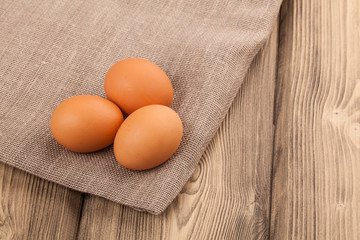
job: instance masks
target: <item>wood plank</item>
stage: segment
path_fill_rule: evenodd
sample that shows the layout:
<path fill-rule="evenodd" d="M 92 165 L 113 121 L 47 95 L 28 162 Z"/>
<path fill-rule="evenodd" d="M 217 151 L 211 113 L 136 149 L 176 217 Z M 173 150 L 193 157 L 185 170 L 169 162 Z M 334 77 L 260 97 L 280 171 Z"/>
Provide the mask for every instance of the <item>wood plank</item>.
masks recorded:
<path fill-rule="evenodd" d="M 243 87 L 236 98 L 228 114 L 216 136 L 209 146 L 195 172 L 177 198 L 163 214 L 156 216 L 146 213 L 141 213 L 124 206 L 116 204 L 102 198 L 88 195 L 85 198 L 79 233 L 79 239 L 241 239 L 266 239 L 269 235 L 270 190 L 273 141 L 273 103 L 274 97 L 277 45 L 277 30 L 276 28 L 270 40 L 253 63 Z"/>
<path fill-rule="evenodd" d="M 75 239 L 78 226 L 82 203 L 82 194 L 64 187 L 39 178 L 7 165 L 0 162 L 0 239 Z"/>
<path fill-rule="evenodd" d="M 356 0 L 331 1 L 323 0 L 295 0 L 285 2 L 281 11 L 278 77 L 276 107 L 276 126 L 273 173 L 271 220 L 271 238 L 276 239 L 360 239 L 360 69 L 360 2 Z"/>

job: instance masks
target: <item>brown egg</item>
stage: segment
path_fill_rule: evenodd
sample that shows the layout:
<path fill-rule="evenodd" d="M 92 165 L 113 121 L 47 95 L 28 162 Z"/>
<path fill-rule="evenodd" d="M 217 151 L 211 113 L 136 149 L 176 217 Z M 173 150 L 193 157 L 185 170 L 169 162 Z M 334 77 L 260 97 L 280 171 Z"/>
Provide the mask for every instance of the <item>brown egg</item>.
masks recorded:
<path fill-rule="evenodd" d="M 156 167 L 164 162 L 174 154 L 180 144 L 183 132 L 182 122 L 177 113 L 170 108 L 162 105 L 150 105 L 139 109 L 132 113 L 124 122 L 118 131 L 115 138 L 114 145 L 114 151 L 117 161 L 122 165 L 127 168 L 135 170 L 144 170 Z"/>
<path fill-rule="evenodd" d="M 52 115 L 50 125 L 52 133 L 57 142 L 69 150 L 83 153 L 96 151 L 104 148 L 113 143 L 116 133 L 124 119 L 121 110 L 112 102 L 106 99 L 97 96 L 87 95 L 79 95 L 67 99 L 57 106 Z"/>
<path fill-rule="evenodd" d="M 116 103 L 124 113 L 129 114 L 142 107 L 153 104 L 159 104 L 167 106 L 170 106 L 173 98 L 173 89 L 170 80 L 162 69 L 155 64 L 145 59 L 139 58 L 128 58 L 115 63 L 109 70 L 106 75 L 104 83 L 105 92 L 108 99 Z"/>

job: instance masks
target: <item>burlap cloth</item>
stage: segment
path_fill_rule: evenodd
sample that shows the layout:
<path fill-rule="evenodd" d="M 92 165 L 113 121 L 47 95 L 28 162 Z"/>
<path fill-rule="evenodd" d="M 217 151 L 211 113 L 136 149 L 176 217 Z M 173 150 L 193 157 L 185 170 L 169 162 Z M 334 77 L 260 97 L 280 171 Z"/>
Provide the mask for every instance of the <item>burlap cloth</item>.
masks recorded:
<path fill-rule="evenodd" d="M 76 0 L 0 0 L 0 160 L 11 165 L 43 178 L 83 192 L 94 194 L 128 206 L 155 214 L 161 214 L 177 195 L 192 173 L 207 145 L 216 132 L 241 85 L 250 63 L 271 32 L 279 10 L 281 0 L 227 0 L 168 0 L 164 1 Z M 172 108 L 178 112 L 184 124 L 184 136 L 179 149 L 171 159 L 161 166 L 149 171 L 131 171 L 122 167 L 116 162 L 111 147 L 92 154 L 79 154 L 68 151 L 55 142 L 51 134 L 49 125 L 52 112 L 58 103 L 69 97 L 81 94 L 92 94 L 104 97 L 103 80 L 108 68 L 117 61 L 129 57 L 139 57 L 146 58 L 156 63 L 167 73 L 173 84 L 174 96 Z"/>

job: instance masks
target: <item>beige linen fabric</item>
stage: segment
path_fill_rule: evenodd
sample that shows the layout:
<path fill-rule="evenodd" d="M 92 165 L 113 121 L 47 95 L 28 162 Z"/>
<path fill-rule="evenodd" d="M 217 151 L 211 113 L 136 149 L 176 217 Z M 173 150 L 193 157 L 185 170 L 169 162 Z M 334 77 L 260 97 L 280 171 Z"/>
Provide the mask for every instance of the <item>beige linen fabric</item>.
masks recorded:
<path fill-rule="evenodd" d="M 46 179 L 83 192 L 91 193 L 134 208 L 156 214 L 162 213 L 177 195 L 192 173 L 207 145 L 216 132 L 239 88 L 250 63 L 270 33 L 278 13 L 281 0 L 161 0 L 155 1 L 85 0 L 0 0 L 0 160 L 6 163 Z M 49 124 L 52 111 L 63 100 L 74 95 L 92 94 L 104 97 L 103 81 L 107 70 L 117 61 L 129 57 L 140 57 L 149 59 L 159 65 L 168 75 L 172 82 L 175 94 L 172 108 L 178 112 L 184 124 L 184 134 L 182 142 L 178 150 L 168 162 L 152 170 L 139 172 L 127 170 L 116 162 L 111 147 L 91 154 L 79 154 L 68 151 L 56 143 L 51 134 Z"/>

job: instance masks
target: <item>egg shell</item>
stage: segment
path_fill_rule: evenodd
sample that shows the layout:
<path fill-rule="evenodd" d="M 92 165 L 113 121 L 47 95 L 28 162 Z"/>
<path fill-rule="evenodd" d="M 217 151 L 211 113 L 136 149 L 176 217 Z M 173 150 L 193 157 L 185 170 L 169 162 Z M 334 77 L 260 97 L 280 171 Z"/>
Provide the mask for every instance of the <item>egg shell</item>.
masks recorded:
<path fill-rule="evenodd" d="M 137 110 L 127 117 L 122 125 L 117 132 L 114 143 L 114 151 L 117 161 L 124 167 L 134 170 L 144 170 L 153 168 L 163 163 L 173 155 L 177 149 L 181 141 L 183 133 L 183 128 L 181 120 L 177 113 L 170 108 L 162 105 L 149 105 Z"/>
<path fill-rule="evenodd" d="M 54 111 L 51 118 L 50 125 L 51 131 L 56 141 L 69 150 L 76 152 L 86 153 L 96 151 L 105 148 L 113 143 L 116 133 L 124 119 L 121 110 L 112 102 L 99 96 L 85 95 L 79 95 L 67 99 L 59 104 Z"/>
<path fill-rule="evenodd" d="M 173 89 L 170 80 L 164 71 L 154 63 L 148 60 L 140 58 L 128 58 L 115 63 L 108 71 L 105 78 L 104 85 L 105 91 L 107 98 L 116 103 L 127 115 L 140 108 L 148 105 L 157 104 L 168 106 L 170 106 L 173 99 Z"/>

